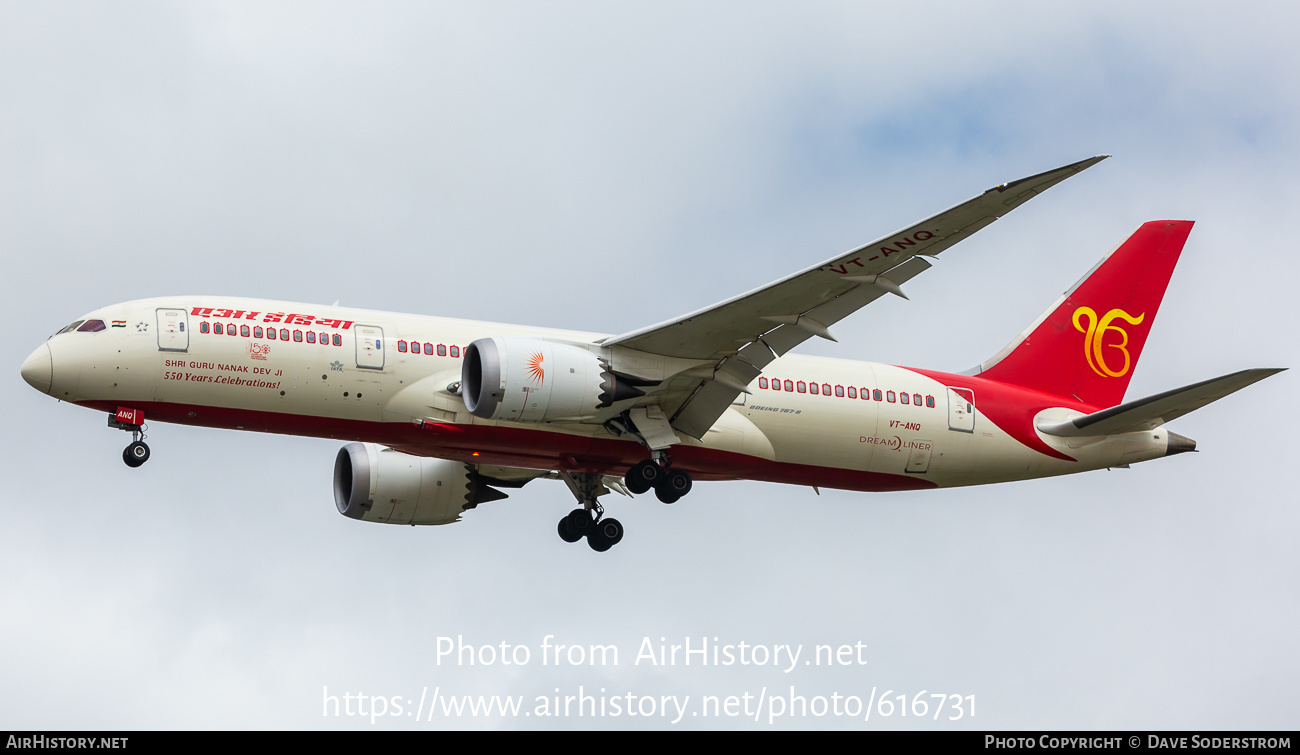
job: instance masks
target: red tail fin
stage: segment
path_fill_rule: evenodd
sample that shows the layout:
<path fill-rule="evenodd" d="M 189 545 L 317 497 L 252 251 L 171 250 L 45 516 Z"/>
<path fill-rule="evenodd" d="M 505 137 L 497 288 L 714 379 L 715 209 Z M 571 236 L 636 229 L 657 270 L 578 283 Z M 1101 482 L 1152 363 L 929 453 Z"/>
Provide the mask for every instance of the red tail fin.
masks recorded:
<path fill-rule="evenodd" d="M 1102 408 L 1120 404 L 1184 244 L 1190 232 L 1193 221 L 1151 221 L 1140 227 L 1013 342 L 978 369 L 981 377 L 1073 398 Z"/>

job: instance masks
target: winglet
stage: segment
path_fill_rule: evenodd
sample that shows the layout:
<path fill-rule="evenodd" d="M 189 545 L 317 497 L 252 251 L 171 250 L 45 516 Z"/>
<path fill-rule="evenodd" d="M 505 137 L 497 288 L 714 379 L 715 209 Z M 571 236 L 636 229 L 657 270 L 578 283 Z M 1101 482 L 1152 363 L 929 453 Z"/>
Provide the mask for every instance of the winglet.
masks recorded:
<path fill-rule="evenodd" d="M 997 192 L 1002 193 L 1016 188 L 1024 184 L 1037 182 L 1043 177 L 1055 173 L 1060 173 L 1057 177 L 1049 182 L 1040 183 L 1031 190 L 1035 193 L 1040 193 L 1044 190 L 1053 186 L 1074 174 L 1085 170 L 1110 157 L 1107 153 L 1082 160 L 1053 170 L 1047 171 L 994 187 L 985 193 Z"/>

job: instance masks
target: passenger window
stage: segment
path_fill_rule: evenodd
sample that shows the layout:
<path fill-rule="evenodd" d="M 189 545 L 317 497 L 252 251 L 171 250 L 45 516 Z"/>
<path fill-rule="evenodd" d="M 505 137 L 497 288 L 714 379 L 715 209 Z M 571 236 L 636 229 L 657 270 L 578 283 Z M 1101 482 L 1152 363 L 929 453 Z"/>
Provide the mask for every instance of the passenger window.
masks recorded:
<path fill-rule="evenodd" d="M 895 392 L 891 391 L 888 391 L 885 393 L 887 402 L 891 403 L 895 403 L 896 397 Z"/>
<path fill-rule="evenodd" d="M 926 397 L 925 403 L 926 407 L 931 408 L 935 408 L 935 399 L 931 394 Z"/>
<path fill-rule="evenodd" d="M 290 338 L 288 329 L 283 329 L 283 327 L 280 331 L 280 340 L 285 340 L 286 342 Z"/>
<path fill-rule="evenodd" d="M 251 333 L 250 327 L 246 325 L 240 325 L 240 333 L 242 337 L 249 337 Z"/>
<path fill-rule="evenodd" d="M 262 326 L 253 326 L 253 337 L 258 338 L 262 338 L 264 332 Z"/>
<path fill-rule="evenodd" d="M 303 342 L 303 336 L 302 332 L 298 330 L 293 330 L 293 340 L 296 342 Z"/>
<path fill-rule="evenodd" d="M 276 335 L 276 330 L 273 328 L 268 328 L 266 331 L 266 337 L 270 340 L 276 340 L 277 336 Z"/>
<path fill-rule="evenodd" d="M 441 357 L 447 356 L 446 346 L 442 344 L 438 344 L 437 349 L 437 355 Z"/>
<path fill-rule="evenodd" d="M 788 380 L 784 380 L 784 390 L 791 393 L 794 389 L 793 385 L 793 381 L 786 379 Z"/>
<path fill-rule="evenodd" d="M 434 352 L 434 348 L 432 344 L 425 342 L 424 345 L 424 355 L 432 355 Z"/>
<path fill-rule="evenodd" d="M 450 355 L 455 358 L 460 358 L 460 350 L 459 346 L 454 345 L 450 347 Z"/>
<path fill-rule="evenodd" d="M 224 333 L 223 327 L 223 323 L 214 323 L 213 330 L 214 334 L 220 335 Z"/>
<path fill-rule="evenodd" d="M 315 343 L 316 337 L 315 332 L 310 331 L 306 333 L 306 339 L 307 343 Z"/>
<path fill-rule="evenodd" d="M 407 343 L 403 340 L 399 340 L 397 343 L 397 348 L 399 353 L 407 353 Z"/>
<path fill-rule="evenodd" d="M 906 405 L 910 403 L 909 395 L 904 392 L 900 396 L 900 403 Z"/>
<path fill-rule="evenodd" d="M 204 321 L 200 323 L 200 333 L 206 334 L 210 332 L 209 322 Z"/>
<path fill-rule="evenodd" d="M 822 384 L 822 391 L 823 395 L 830 396 L 831 394 L 831 388 L 829 384 Z"/>
<path fill-rule="evenodd" d="M 857 398 L 856 388 L 851 386 L 847 388 L 848 396 L 850 398 Z"/>
<path fill-rule="evenodd" d="M 922 401 L 920 394 L 913 394 L 913 403 L 918 406 L 920 406 Z"/>
<path fill-rule="evenodd" d="M 882 391 L 879 389 L 875 389 L 873 392 L 873 397 L 875 401 L 882 401 Z"/>
<path fill-rule="evenodd" d="M 836 385 L 834 389 L 836 397 L 844 397 L 845 393 L 844 386 Z"/>
<path fill-rule="evenodd" d="M 760 389 L 767 389 L 769 386 L 768 378 L 764 377 L 759 377 L 759 385 Z"/>
<path fill-rule="evenodd" d="M 332 337 L 332 341 L 334 346 L 341 346 L 342 340 L 341 335 L 335 333 Z"/>
<path fill-rule="evenodd" d="M 798 393 L 804 393 L 806 389 L 807 384 L 803 381 L 799 381 L 796 385 Z M 811 393 L 816 394 L 818 389 L 817 384 L 813 383 L 811 386 Z"/>

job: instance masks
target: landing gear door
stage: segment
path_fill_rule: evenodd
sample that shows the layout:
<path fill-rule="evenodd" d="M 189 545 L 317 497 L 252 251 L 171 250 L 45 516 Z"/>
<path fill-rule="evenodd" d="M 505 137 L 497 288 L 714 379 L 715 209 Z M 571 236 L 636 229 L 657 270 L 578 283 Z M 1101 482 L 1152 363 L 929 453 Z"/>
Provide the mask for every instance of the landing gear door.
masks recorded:
<path fill-rule="evenodd" d="M 354 330 L 356 342 L 356 353 L 357 367 L 371 369 L 383 369 L 385 364 L 382 328 L 377 326 L 355 325 Z"/>
<path fill-rule="evenodd" d="M 974 427 L 973 391 L 963 388 L 949 387 L 947 392 L 949 405 L 949 424 L 950 430 L 973 433 Z"/>
<path fill-rule="evenodd" d="M 157 337 L 159 351 L 185 352 L 188 350 L 189 334 L 186 309 L 179 309 L 160 308 L 156 310 L 157 322 Z"/>

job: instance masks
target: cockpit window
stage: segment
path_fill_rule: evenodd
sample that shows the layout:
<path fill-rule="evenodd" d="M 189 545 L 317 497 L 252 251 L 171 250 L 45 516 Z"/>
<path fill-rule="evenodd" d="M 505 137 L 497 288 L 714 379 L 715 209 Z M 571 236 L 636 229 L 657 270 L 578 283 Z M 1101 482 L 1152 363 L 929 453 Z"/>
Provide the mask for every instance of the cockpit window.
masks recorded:
<path fill-rule="evenodd" d="M 105 329 L 105 323 L 101 320 L 87 320 L 76 330 L 79 332 L 98 332 Z"/>
<path fill-rule="evenodd" d="M 56 335 L 73 331 L 77 329 L 85 321 L 81 320 L 78 320 L 67 326 L 56 333 Z"/>

